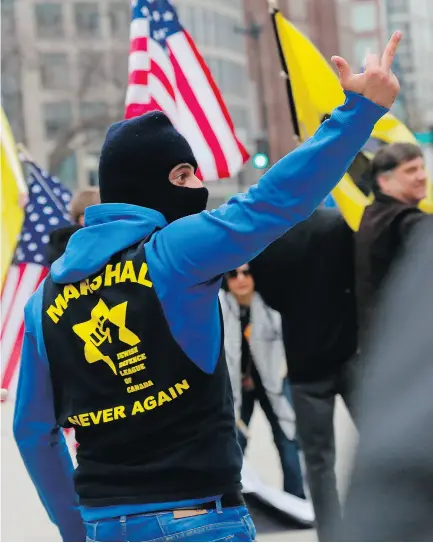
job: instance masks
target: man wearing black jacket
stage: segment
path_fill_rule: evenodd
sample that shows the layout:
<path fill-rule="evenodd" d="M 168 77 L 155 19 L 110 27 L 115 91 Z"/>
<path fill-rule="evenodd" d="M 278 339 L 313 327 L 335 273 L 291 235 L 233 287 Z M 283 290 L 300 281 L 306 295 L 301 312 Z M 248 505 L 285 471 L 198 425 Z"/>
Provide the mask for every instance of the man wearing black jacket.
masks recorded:
<path fill-rule="evenodd" d="M 375 197 L 374 203 L 366 208 L 358 231 L 355 237 L 356 257 L 356 288 L 358 311 L 358 320 L 364 333 L 372 317 L 377 296 L 396 258 L 400 254 L 415 226 L 427 217 L 416 206 L 426 196 L 427 176 L 422 150 L 419 146 L 409 143 L 394 143 L 379 150 L 372 161 L 371 167 L 372 187 Z"/>
<path fill-rule="evenodd" d="M 309 219 L 299 224 L 272 244 L 250 264 L 258 290 L 270 306 L 281 313 L 285 348 L 300 444 L 304 452 L 311 494 L 316 516 L 319 540 L 329 540 L 330 519 L 340 515 L 335 473 L 335 450 L 333 421 L 336 394 L 340 394 L 351 412 L 352 400 L 354 364 L 352 359 L 357 347 L 357 333 L 354 279 L 354 249 L 353 234 L 337 209 L 318 208 Z"/>

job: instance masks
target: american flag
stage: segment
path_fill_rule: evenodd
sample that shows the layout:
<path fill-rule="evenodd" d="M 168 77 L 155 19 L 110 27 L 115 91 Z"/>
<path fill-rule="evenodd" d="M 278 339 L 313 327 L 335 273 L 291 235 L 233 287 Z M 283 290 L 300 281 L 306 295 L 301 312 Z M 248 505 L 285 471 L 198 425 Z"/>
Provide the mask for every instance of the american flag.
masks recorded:
<path fill-rule="evenodd" d="M 28 181 L 29 189 L 29 200 L 26 206 L 24 223 L 18 242 L 13 262 L 8 271 L 1 295 L 1 353 L 2 365 L 1 369 L 2 389 L 9 389 L 9 399 L 15 396 L 20 358 L 24 332 L 24 307 L 26 303 L 48 272 L 48 265 L 46 257 L 46 247 L 49 240 L 49 233 L 58 228 L 71 224 L 71 219 L 67 209 L 72 195 L 60 182 L 57 178 L 50 176 L 33 163 L 28 161 L 29 177 Z"/>
<path fill-rule="evenodd" d="M 237 137 L 232 120 L 219 90 L 204 60 L 188 32 L 181 25 L 176 12 L 170 0 L 132 0 L 132 18 L 130 32 L 129 76 L 126 103 L 125 118 L 131 118 L 153 110 L 161 110 L 165 112 L 176 127 L 188 140 L 196 156 L 199 167 L 199 174 L 205 182 L 235 176 L 249 157 L 248 153 Z"/>

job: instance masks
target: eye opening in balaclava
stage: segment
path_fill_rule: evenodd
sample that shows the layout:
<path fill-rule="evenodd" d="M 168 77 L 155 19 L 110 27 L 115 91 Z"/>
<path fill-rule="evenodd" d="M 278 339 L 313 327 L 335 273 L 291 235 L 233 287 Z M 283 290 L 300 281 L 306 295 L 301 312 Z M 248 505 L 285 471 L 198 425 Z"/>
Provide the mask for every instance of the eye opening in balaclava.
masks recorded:
<path fill-rule="evenodd" d="M 195 188 L 176 186 L 169 181 L 169 174 L 174 167 L 182 163 L 191 164 L 196 172 L 197 163 L 192 150 L 186 139 L 178 132 L 165 114 L 159 111 L 154 111 L 144 115 L 115 123 L 109 128 L 101 153 L 99 169 L 101 203 L 126 203 L 151 208 L 163 214 L 169 223 L 179 218 L 205 210 L 209 192 L 205 187 Z"/>

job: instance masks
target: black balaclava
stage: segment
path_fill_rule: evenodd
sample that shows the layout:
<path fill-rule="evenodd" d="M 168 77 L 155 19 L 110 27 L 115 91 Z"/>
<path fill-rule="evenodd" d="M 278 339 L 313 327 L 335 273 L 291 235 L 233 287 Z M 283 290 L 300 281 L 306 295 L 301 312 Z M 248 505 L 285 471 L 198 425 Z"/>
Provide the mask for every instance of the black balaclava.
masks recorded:
<path fill-rule="evenodd" d="M 109 129 L 101 153 L 99 168 L 100 195 L 102 203 L 121 203 L 132 204 L 153 209 L 163 214 L 169 223 L 182 217 L 198 213 L 206 209 L 208 191 L 205 187 L 190 188 L 173 185 L 168 178 L 170 171 L 176 166 L 182 163 L 190 164 L 197 170 L 197 163 L 191 148 L 186 139 L 176 130 L 167 116 L 158 110 L 144 115 L 115 123 Z"/>

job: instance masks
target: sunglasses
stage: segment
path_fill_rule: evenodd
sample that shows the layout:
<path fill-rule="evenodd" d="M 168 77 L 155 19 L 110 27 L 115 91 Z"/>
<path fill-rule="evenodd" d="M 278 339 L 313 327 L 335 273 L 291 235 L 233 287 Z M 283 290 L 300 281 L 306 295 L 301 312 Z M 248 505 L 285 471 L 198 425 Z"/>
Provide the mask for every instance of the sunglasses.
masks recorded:
<path fill-rule="evenodd" d="M 249 269 L 246 269 L 242 270 L 232 270 L 227 273 L 227 277 L 232 279 L 237 277 L 242 274 L 244 277 L 248 277 L 251 276 L 251 272 Z"/>

